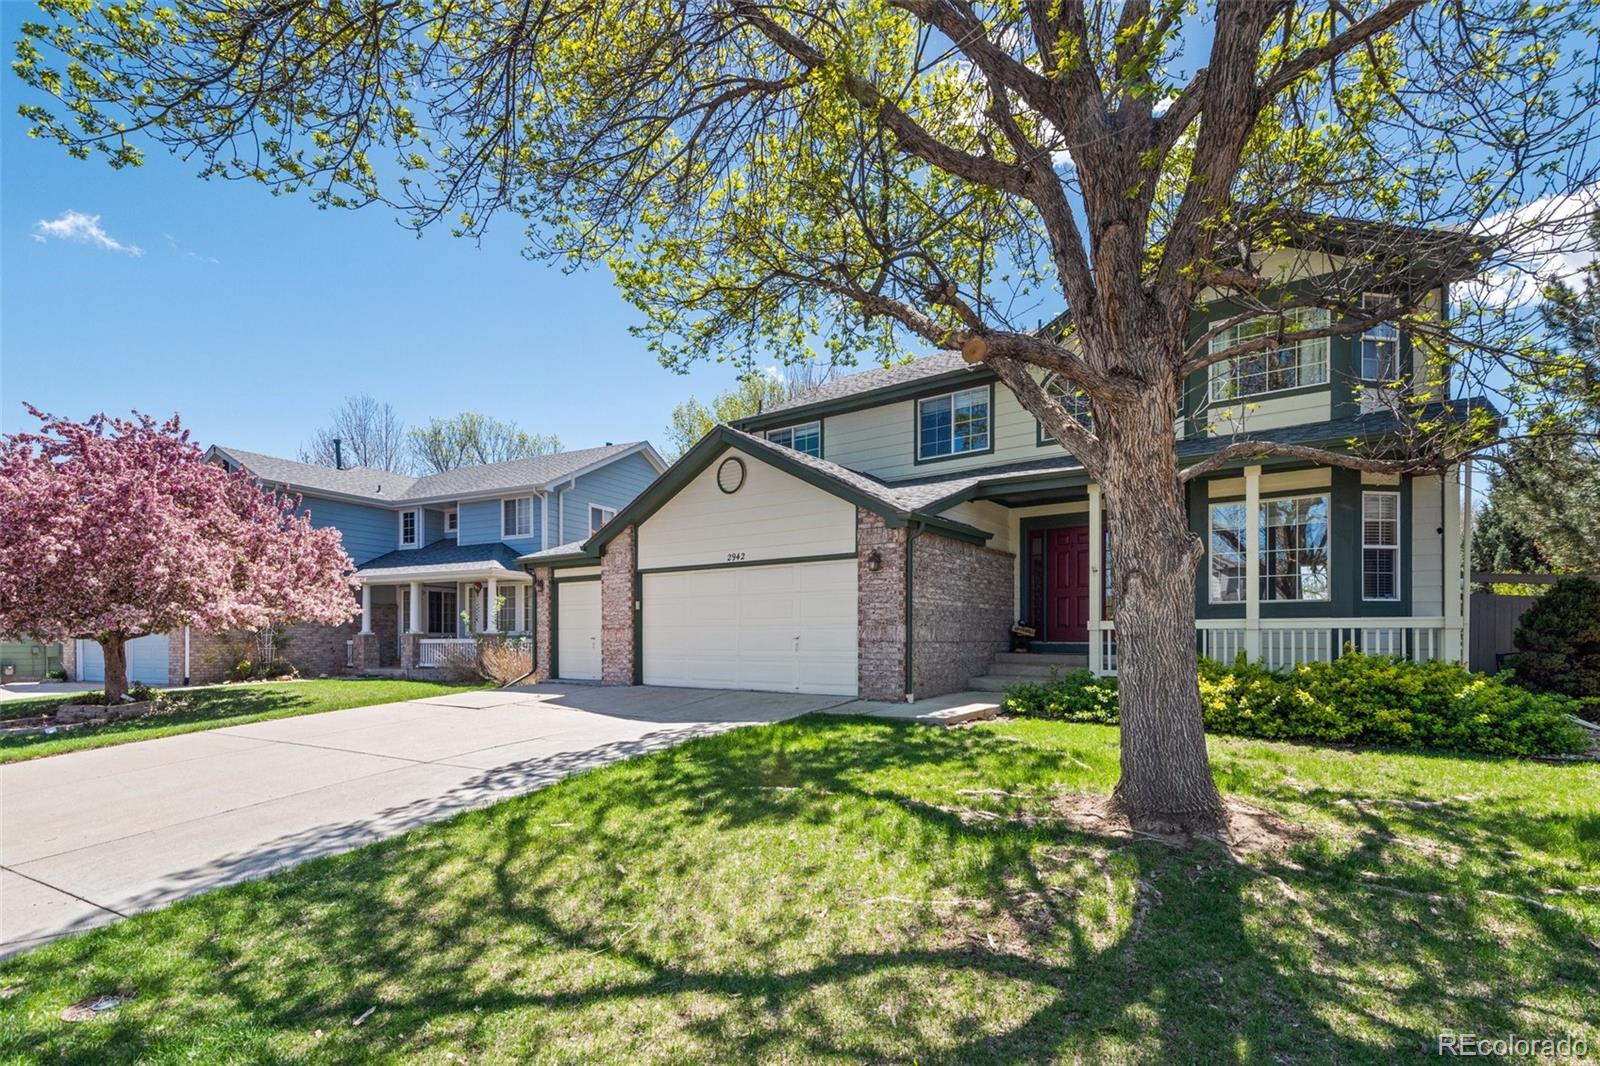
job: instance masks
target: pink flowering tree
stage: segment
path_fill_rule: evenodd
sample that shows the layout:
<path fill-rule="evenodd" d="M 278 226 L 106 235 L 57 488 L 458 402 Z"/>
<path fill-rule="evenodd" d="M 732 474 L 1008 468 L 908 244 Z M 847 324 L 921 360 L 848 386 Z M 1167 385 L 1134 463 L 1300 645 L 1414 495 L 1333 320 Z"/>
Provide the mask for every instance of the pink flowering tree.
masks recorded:
<path fill-rule="evenodd" d="M 0 435 L 0 631 L 51 641 L 90 637 L 104 649 L 106 700 L 117 701 L 127 690 L 125 646 L 130 639 L 189 626 L 215 631 L 303 621 L 342 623 L 359 613 L 350 578 L 353 566 L 336 529 L 314 529 L 295 497 L 262 488 L 246 474 L 208 463 L 175 416 L 164 423 L 136 413 L 130 420 L 97 415 L 80 424 L 27 407 L 42 423 L 38 432 Z"/>

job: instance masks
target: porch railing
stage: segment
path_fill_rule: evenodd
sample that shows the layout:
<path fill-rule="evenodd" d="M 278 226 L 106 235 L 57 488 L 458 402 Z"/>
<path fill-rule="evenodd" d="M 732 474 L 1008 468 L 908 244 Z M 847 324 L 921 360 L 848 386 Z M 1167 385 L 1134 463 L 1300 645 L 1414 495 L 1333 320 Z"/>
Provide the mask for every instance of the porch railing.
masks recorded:
<path fill-rule="evenodd" d="M 1196 650 L 1199 655 L 1229 664 L 1242 654 L 1273 669 L 1288 669 L 1303 662 L 1331 662 L 1351 647 L 1367 655 L 1388 656 L 1419 662 L 1452 657 L 1447 648 L 1450 632 L 1443 618 L 1413 618 L 1377 619 L 1338 618 L 1330 619 L 1263 619 L 1253 629 L 1236 619 L 1199 619 L 1196 628 Z M 1115 622 L 1102 621 L 1091 635 L 1091 668 L 1102 674 L 1116 674 L 1119 663 Z M 1459 645 L 1460 631 L 1453 631 Z"/>
<path fill-rule="evenodd" d="M 454 649 L 469 650 L 475 648 L 477 642 L 471 638 L 424 638 L 419 641 L 419 647 L 417 667 L 422 668 L 435 668 L 444 664 Z"/>

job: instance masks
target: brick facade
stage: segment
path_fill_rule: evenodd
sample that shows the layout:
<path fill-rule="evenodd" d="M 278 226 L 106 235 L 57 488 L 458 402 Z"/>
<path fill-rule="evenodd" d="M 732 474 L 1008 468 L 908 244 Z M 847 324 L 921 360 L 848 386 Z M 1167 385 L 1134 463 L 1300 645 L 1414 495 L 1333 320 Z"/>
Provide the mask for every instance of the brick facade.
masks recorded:
<path fill-rule="evenodd" d="M 863 700 L 902 701 L 906 695 L 905 672 L 905 557 L 907 530 L 889 528 L 878 514 L 857 508 L 858 588 L 858 694 Z M 872 570 L 870 560 L 875 550 L 878 557 L 878 569 Z"/>
<path fill-rule="evenodd" d="M 78 666 L 76 658 L 77 641 L 73 639 L 66 639 L 61 642 L 62 650 L 62 668 L 65 672 L 68 679 L 73 680 L 81 680 L 77 672 Z"/>
<path fill-rule="evenodd" d="M 913 694 L 918 699 L 965 690 L 972 678 L 989 672 L 995 653 L 1008 648 L 1012 608 L 1015 555 L 926 532 L 917 536 L 912 550 L 913 580 L 912 636 Z"/>
<path fill-rule="evenodd" d="M 534 633 L 534 672 L 532 681 L 543 682 L 550 680 L 554 673 L 553 623 L 551 591 L 553 587 L 552 570 L 548 567 L 540 567 L 533 571 L 534 581 L 532 610 Z"/>
<path fill-rule="evenodd" d="M 601 561 L 601 612 L 602 622 L 601 645 L 601 681 L 607 685 L 631 685 L 639 683 L 635 653 L 636 642 L 635 581 L 635 566 L 637 527 L 629 526 L 618 534 L 606 545 Z"/>

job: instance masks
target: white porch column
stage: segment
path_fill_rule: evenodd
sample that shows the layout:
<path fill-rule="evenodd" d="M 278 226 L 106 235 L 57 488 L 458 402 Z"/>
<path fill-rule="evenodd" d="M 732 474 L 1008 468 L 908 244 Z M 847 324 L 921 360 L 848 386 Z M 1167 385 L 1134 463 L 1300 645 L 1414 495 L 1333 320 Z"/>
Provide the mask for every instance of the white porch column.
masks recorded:
<path fill-rule="evenodd" d="M 362 586 L 362 611 L 360 635 L 373 635 L 372 622 L 373 617 L 372 604 L 372 587 L 370 583 L 364 582 Z"/>
<path fill-rule="evenodd" d="M 1462 626 L 1462 504 L 1460 480 L 1461 469 L 1458 465 L 1447 468 L 1443 477 L 1443 515 L 1444 631 L 1442 638 L 1441 658 L 1446 661 L 1460 661 L 1463 653 Z"/>
<path fill-rule="evenodd" d="M 514 623 L 517 633 L 524 633 L 528 632 L 527 617 L 527 585 L 519 582 L 514 588 Z"/>
<path fill-rule="evenodd" d="M 1089 638 L 1088 661 L 1090 670 L 1097 675 L 1102 672 L 1103 635 L 1101 628 L 1103 617 L 1103 548 L 1101 487 L 1096 483 L 1090 483 L 1088 487 L 1089 545 L 1089 576 L 1088 622 Z"/>
<path fill-rule="evenodd" d="M 409 615 L 408 634 L 422 634 L 424 630 L 424 594 L 422 582 L 411 582 L 409 588 Z"/>
<path fill-rule="evenodd" d="M 491 634 L 498 633 L 498 612 L 497 608 L 498 590 L 498 578 L 490 577 L 487 582 L 487 590 L 484 609 L 485 615 L 484 632 Z"/>
<path fill-rule="evenodd" d="M 1253 662 L 1261 659 L 1260 608 L 1260 590 L 1259 586 L 1260 566 L 1260 485 L 1261 465 L 1253 465 L 1244 467 L 1246 522 L 1245 538 L 1246 574 L 1245 646 L 1248 659 Z"/>
<path fill-rule="evenodd" d="M 1461 663 L 1470 666 L 1471 641 L 1471 576 L 1472 568 L 1474 524 L 1473 497 L 1473 464 L 1470 460 L 1463 465 L 1464 488 L 1462 509 L 1463 543 L 1461 569 L 1462 584 L 1460 600 L 1462 607 Z"/>

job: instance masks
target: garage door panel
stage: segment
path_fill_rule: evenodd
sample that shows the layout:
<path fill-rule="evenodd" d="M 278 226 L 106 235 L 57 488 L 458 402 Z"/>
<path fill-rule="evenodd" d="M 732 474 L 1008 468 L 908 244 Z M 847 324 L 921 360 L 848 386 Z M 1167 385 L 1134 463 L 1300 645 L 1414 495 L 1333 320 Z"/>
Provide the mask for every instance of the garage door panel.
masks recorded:
<path fill-rule="evenodd" d="M 855 695 L 857 680 L 856 564 L 853 559 L 649 574 L 644 576 L 644 679 L 645 683 Z"/>
<path fill-rule="evenodd" d="M 154 685 L 170 684 L 169 669 L 169 642 L 167 634 L 155 634 L 130 640 L 125 647 L 128 681 Z M 85 639 L 78 642 L 80 661 L 78 668 L 79 677 L 84 681 L 104 682 L 103 650 L 97 642 Z"/>

